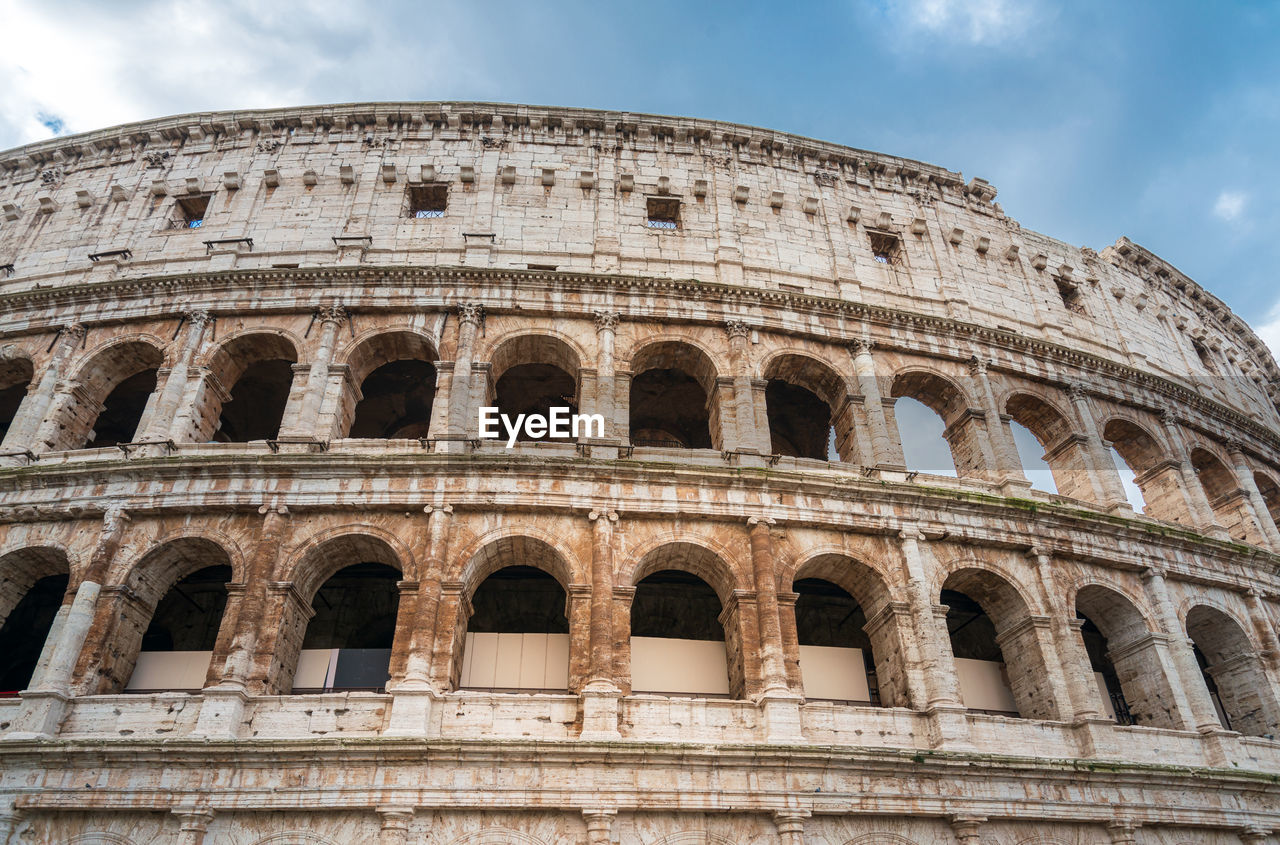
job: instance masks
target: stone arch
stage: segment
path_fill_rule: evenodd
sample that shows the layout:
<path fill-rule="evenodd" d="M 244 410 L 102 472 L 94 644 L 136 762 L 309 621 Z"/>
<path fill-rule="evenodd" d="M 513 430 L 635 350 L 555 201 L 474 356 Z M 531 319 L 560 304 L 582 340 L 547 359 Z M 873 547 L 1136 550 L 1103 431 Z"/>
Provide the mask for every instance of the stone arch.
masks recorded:
<path fill-rule="evenodd" d="M 868 691 L 872 693 L 872 699 L 888 706 L 910 706 L 904 649 L 912 634 L 904 627 L 910 619 L 895 612 L 890 584 L 883 573 L 843 552 L 819 551 L 801 561 L 788 580 L 790 591 L 799 593 L 798 583 L 812 578 L 835 585 L 852 597 L 863 620 L 860 627 L 867 640 L 865 646 L 873 660 L 874 676 L 868 671 Z M 797 645 L 806 645 L 798 616 L 791 624 L 797 633 Z M 797 613 L 805 596 L 798 596 L 795 606 Z M 789 604 L 779 608 L 784 614 L 792 610 Z"/>
<path fill-rule="evenodd" d="M 287 831 L 268 835 L 255 841 L 252 845 L 336 845 L 332 840 L 308 831 Z"/>
<path fill-rule="evenodd" d="M 9 550 L 0 557 L 0 692 L 15 692 L 28 687 L 32 681 L 46 642 L 54 628 L 55 621 L 65 599 L 71 574 L 70 562 L 62 549 L 52 546 L 32 545 Z"/>
<path fill-rule="evenodd" d="M 503 827 L 491 827 L 483 830 L 463 835 L 451 841 L 451 845 L 545 845 L 543 841 L 529 834 Z"/>
<path fill-rule="evenodd" d="M 845 841 L 842 845 L 918 845 L 915 841 L 906 837 L 891 833 L 881 832 L 872 832 Z"/>
<path fill-rule="evenodd" d="M 199 412 L 194 419 L 197 441 L 216 439 L 227 443 L 277 438 L 292 387 L 293 369 L 299 362 L 299 347 L 287 333 L 270 329 L 248 329 L 224 338 L 208 355 L 209 379 L 197 400 Z"/>
<path fill-rule="evenodd" d="M 1088 582 L 1076 588 L 1071 606 L 1081 621 L 1081 636 L 1094 673 L 1103 675 L 1103 687 L 1099 692 L 1108 696 L 1118 721 L 1124 723 L 1126 711 L 1136 725 L 1176 729 L 1183 727 L 1175 698 L 1170 658 L 1152 619 L 1140 609 L 1140 602 L 1111 584 Z"/>
<path fill-rule="evenodd" d="M 1146 427 L 1125 416 L 1113 416 L 1106 421 L 1102 428 L 1103 436 L 1134 474 L 1134 482 L 1141 491 L 1146 513 L 1154 518 L 1187 524 L 1191 521 L 1184 496 L 1176 462 L 1170 458 L 1170 453 L 1163 441 L 1152 435 Z"/>
<path fill-rule="evenodd" d="M 477 540 L 463 558 L 465 562 L 458 573 L 459 593 L 456 604 L 457 611 L 452 630 L 444 635 L 451 638 L 448 680 L 449 688 L 456 689 L 462 684 L 468 630 L 474 609 L 473 600 L 486 581 L 501 570 L 517 567 L 529 567 L 553 578 L 564 593 L 564 619 L 568 629 L 570 643 L 587 643 L 586 628 L 589 622 L 585 603 L 573 602 L 571 588 L 576 568 L 569 553 L 561 548 L 559 543 L 537 531 L 520 528 L 493 532 Z M 567 687 L 571 690 L 579 689 L 583 681 L 590 656 L 579 648 L 568 652 Z"/>
<path fill-rule="evenodd" d="M 98 603 L 111 612 L 95 648 L 82 655 L 79 670 L 91 690 L 100 694 L 121 692 L 129 683 L 142 650 L 144 637 L 150 626 L 158 606 L 173 587 L 190 575 L 212 567 L 227 567 L 234 574 L 232 557 L 225 548 L 208 538 L 196 535 L 173 537 L 153 545 L 119 572 L 118 587 L 106 587 Z M 94 672 L 96 677 L 89 679 L 89 672 Z"/>
<path fill-rule="evenodd" d="M 11 425 L 17 418 L 34 376 L 34 364 L 28 355 L 12 346 L 0 347 L 0 440 L 4 439 Z"/>
<path fill-rule="evenodd" d="M 427 436 L 435 397 L 438 350 L 433 338 L 419 330 L 407 328 L 381 328 L 364 333 L 352 342 L 344 358 L 351 377 L 345 382 L 340 414 L 339 430 L 344 436 L 359 437 L 390 436 L 411 427 L 416 436 Z"/>
<path fill-rule="evenodd" d="M 785 349 L 777 351 L 761 362 L 759 371 L 766 384 L 766 405 L 773 453 L 827 460 L 832 449 L 841 460 L 852 461 L 856 450 L 852 415 L 847 406 L 852 390 L 848 381 L 830 362 L 803 351 Z M 820 413 L 825 404 L 825 414 Z"/>
<path fill-rule="evenodd" d="M 1238 480 L 1228 461 L 1224 460 L 1215 450 L 1202 445 L 1194 445 L 1189 450 L 1189 460 L 1214 514 L 1215 521 L 1224 527 L 1234 539 L 1256 543 L 1262 541 L 1254 529 L 1252 518 L 1245 513 L 1248 505 Z"/>
<path fill-rule="evenodd" d="M 1280 484 L 1271 473 L 1255 471 L 1253 475 L 1255 482 L 1267 511 L 1267 515 L 1280 530 Z"/>
<path fill-rule="evenodd" d="M 723 442 L 718 383 L 719 371 L 711 355 L 703 348 L 684 339 L 655 338 L 647 340 L 633 351 L 629 364 L 631 376 L 629 403 L 631 441 L 635 445 L 646 445 L 646 441 L 662 440 L 653 433 L 660 432 L 683 446 L 691 448 L 720 448 Z"/>
<path fill-rule="evenodd" d="M 1048 399 L 1028 392 L 1015 391 L 1005 400 L 1005 414 L 1031 432 L 1044 450 L 1044 459 L 1052 473 L 1058 494 L 1092 502 L 1095 498 L 1087 460 L 1083 436 L 1075 431 L 1069 416 Z"/>
<path fill-rule="evenodd" d="M 1274 736 L 1280 733 L 1280 711 L 1267 675 L 1264 664 L 1248 633 L 1248 628 L 1232 615 L 1207 603 L 1198 603 L 1187 610 L 1184 622 L 1187 634 L 1193 642 L 1204 679 L 1225 727 L 1250 736 Z"/>
<path fill-rule="evenodd" d="M 498 407 L 500 413 L 548 415 L 552 407 L 567 407 L 571 415 L 577 413 L 582 403 L 581 367 L 584 356 L 576 345 L 557 333 L 543 331 L 509 335 L 494 345 L 490 358 L 491 368 L 486 405 Z M 530 439 L 522 426 L 518 439 Z"/>
<path fill-rule="evenodd" d="M 153 402 L 158 370 L 167 363 L 163 343 L 150 335 L 130 335 L 100 346 L 85 358 L 71 381 L 79 386 L 69 396 L 69 401 L 59 411 L 58 427 L 46 438 L 45 445 L 54 450 L 83 448 L 133 440 L 143 428 Z M 90 435 L 98 428 L 102 428 L 92 440 Z"/>
<path fill-rule="evenodd" d="M 889 397 L 893 399 L 910 398 L 924 405 L 940 418 L 944 426 L 943 438 L 947 441 L 956 473 L 962 477 L 979 477 L 990 469 L 989 460 L 983 455 L 986 438 L 985 421 L 981 415 L 970 410 L 973 406 L 965 392 L 954 380 L 935 371 L 914 367 L 895 372 L 890 385 Z M 900 442 L 903 434 L 899 431 Z"/>
<path fill-rule="evenodd" d="M 967 561 L 953 566 L 942 585 L 940 603 L 949 606 L 947 622 L 953 652 L 975 656 L 956 659 L 1004 663 L 1008 686 L 1019 715 L 1025 718 L 1057 719 L 1060 705 L 1054 700 L 1049 680 L 1050 669 L 1039 632 L 1040 626 L 1033 614 L 1033 605 L 1015 581 L 987 565 Z M 972 665 L 973 674 L 968 674 L 970 664 L 957 663 L 963 696 L 966 679 L 972 679 L 971 692 L 975 700 L 982 690 L 977 682 L 982 666 Z M 964 629 L 969 629 L 964 640 L 955 639 Z M 977 609 L 961 603 L 966 597 Z M 989 622 L 989 629 L 982 619 L 983 615 Z"/>
<path fill-rule="evenodd" d="M 684 831 L 671 834 L 658 841 L 655 845 L 734 845 L 733 840 L 707 831 Z"/>
<path fill-rule="evenodd" d="M 111 832 L 87 832 L 75 836 L 68 840 L 68 845 L 134 845 L 134 841 L 125 835 Z"/>
<path fill-rule="evenodd" d="M 688 581 L 688 590 L 691 597 L 701 592 L 697 582 L 714 592 L 718 610 L 716 617 L 724 643 L 728 693 L 731 697 L 741 699 L 750 693 L 750 685 L 759 673 L 751 672 L 748 679 L 746 643 L 756 641 L 754 614 L 741 611 L 736 594 L 738 588 L 734 569 L 723 556 L 701 541 L 666 537 L 637 552 L 638 560 L 632 569 L 629 584 L 636 588 L 628 617 L 634 630 L 637 611 L 645 615 L 649 590 L 660 589 L 677 596 L 682 591 L 679 583 L 668 583 L 673 576 L 661 576 L 666 572 L 681 573 L 694 579 Z M 702 622 L 706 620 L 700 614 L 715 605 L 697 599 L 702 608 L 697 615 Z M 694 633 L 689 639 L 710 640 L 711 635 Z M 642 583 L 652 576 L 660 576 L 647 584 Z M 629 648 L 626 664 L 631 665 L 631 657 Z M 750 659 L 758 661 L 758 656 L 751 654 Z M 690 617 L 689 624 L 699 621 Z"/>
<path fill-rule="evenodd" d="M 347 565 L 342 561 L 357 562 L 366 561 L 382 564 L 397 570 L 406 578 L 414 577 L 416 570 L 411 552 L 400 539 L 390 532 L 365 524 L 348 524 L 323 531 L 309 538 L 295 551 L 282 569 L 282 580 L 290 581 L 301 597 L 310 602 L 316 591 L 327 579 Z"/>

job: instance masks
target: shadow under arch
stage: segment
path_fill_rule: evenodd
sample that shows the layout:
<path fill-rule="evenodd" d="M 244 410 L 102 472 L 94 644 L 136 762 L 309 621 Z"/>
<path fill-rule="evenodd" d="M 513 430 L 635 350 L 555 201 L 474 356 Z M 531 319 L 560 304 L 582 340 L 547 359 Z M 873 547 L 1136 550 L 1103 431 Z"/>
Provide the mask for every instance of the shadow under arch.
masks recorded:
<path fill-rule="evenodd" d="M 67 593 L 71 573 L 69 561 L 63 549 L 47 546 L 27 546 L 13 549 L 0 556 L 0 692 L 13 693 L 25 689 L 30 685 Z"/>
<path fill-rule="evenodd" d="M 1187 611 L 1185 619 L 1186 631 L 1191 640 L 1207 688 L 1225 728 L 1249 736 L 1274 736 L 1280 733 L 1280 710 L 1267 677 L 1265 666 L 1244 625 L 1231 614 L 1207 604 L 1196 604 Z"/>
<path fill-rule="evenodd" d="M 428 437 L 436 390 L 438 350 L 433 339 L 422 331 L 402 328 L 374 330 L 355 339 L 344 358 L 351 377 L 345 384 L 337 433 L 343 436 L 361 438 Z"/>
<path fill-rule="evenodd" d="M 157 339 L 142 335 L 131 335 L 105 344 L 90 354 L 76 371 L 72 380 L 80 385 L 81 392 L 70 394 L 70 400 L 59 410 L 59 427 L 43 444 L 53 450 L 101 447 L 134 440 L 139 434 L 157 382 L 158 370 L 167 363 L 164 347 Z"/>
<path fill-rule="evenodd" d="M 198 400 L 202 412 L 192 417 L 196 427 L 195 438 L 202 441 L 243 442 L 274 439 L 278 436 L 292 386 L 294 368 L 299 362 L 299 347 L 292 338 L 279 330 L 253 328 L 224 338 L 208 356 L 210 373 L 217 384 L 207 383 Z"/>
<path fill-rule="evenodd" d="M 633 352 L 630 363 L 631 380 L 628 399 L 629 417 L 629 435 L 633 446 L 671 446 L 687 448 L 720 448 L 723 441 L 717 368 L 711 357 L 704 349 L 688 341 L 672 339 L 652 339 L 644 343 Z"/>
<path fill-rule="evenodd" d="M 809 353 L 781 349 L 761 364 L 761 376 L 766 382 L 766 406 L 771 438 L 771 451 L 776 454 L 822 460 L 837 459 L 851 462 L 855 457 L 853 419 L 846 406 L 852 391 L 848 381 L 827 361 Z"/>

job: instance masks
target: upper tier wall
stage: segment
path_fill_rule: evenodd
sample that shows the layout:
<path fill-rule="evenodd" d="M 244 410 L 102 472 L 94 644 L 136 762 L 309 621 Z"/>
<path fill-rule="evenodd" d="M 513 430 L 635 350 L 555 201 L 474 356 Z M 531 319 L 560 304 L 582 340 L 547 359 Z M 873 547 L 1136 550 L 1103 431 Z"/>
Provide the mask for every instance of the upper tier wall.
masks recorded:
<path fill-rule="evenodd" d="M 1184 383 L 1230 377 L 1244 386 L 1213 397 L 1274 428 L 1279 371 L 1259 338 L 1222 303 L 1172 267 L 1124 238 L 1100 254 L 1024 230 L 994 202 L 994 187 L 930 165 L 733 124 L 594 111 L 480 104 L 415 103 L 321 107 L 172 117 L 34 144 L 0 154 L 0 260 L 3 291 L 214 269 L 354 263 L 536 268 L 690 278 L 838 298 L 998 328 L 1061 344 Z M 408 188 L 429 182 L 447 187 L 447 210 L 440 218 L 414 219 Z M 678 229 L 648 226 L 649 199 L 678 200 Z M 182 228 L 180 199 L 209 196 L 200 228 Z M 871 242 L 878 231 L 897 238 L 889 263 L 878 261 Z"/>

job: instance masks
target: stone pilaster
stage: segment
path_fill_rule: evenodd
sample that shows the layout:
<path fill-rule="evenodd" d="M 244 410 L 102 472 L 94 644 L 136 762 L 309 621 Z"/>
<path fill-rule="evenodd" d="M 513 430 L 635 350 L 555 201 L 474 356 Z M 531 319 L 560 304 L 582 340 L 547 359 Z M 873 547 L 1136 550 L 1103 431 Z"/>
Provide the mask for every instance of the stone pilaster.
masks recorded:
<path fill-rule="evenodd" d="M 1103 442 L 1094 412 L 1090 404 L 1087 391 L 1082 384 L 1072 383 L 1066 386 L 1070 398 L 1077 428 L 1085 438 L 1084 453 L 1095 501 L 1110 509 L 1130 509 L 1121 478 L 1109 449 Z"/>
<path fill-rule="evenodd" d="M 873 342 L 863 339 L 856 339 L 848 345 L 853 358 L 855 376 L 859 390 L 863 398 L 863 406 L 867 424 L 870 431 L 871 453 L 869 457 L 869 464 L 897 469 L 905 469 L 905 462 L 900 441 L 895 427 L 891 427 L 885 412 L 884 400 L 872 353 Z"/>
<path fill-rule="evenodd" d="M 612 840 L 612 827 L 616 814 L 616 810 L 594 809 L 583 809 L 582 814 L 587 830 L 587 845 L 608 845 Z"/>
<path fill-rule="evenodd" d="M 380 828 L 378 840 L 378 845 L 407 845 L 409 841 L 410 827 L 414 818 L 414 808 L 407 806 L 381 806 L 376 809 L 380 820 Z"/>
<path fill-rule="evenodd" d="M 992 480 L 1000 482 L 1010 481 L 1029 486 L 1009 422 L 1001 413 L 997 404 L 988 373 L 989 362 L 974 356 L 969 360 L 969 369 L 984 407 L 987 433 L 991 443 L 991 450 L 994 461 Z"/>
<path fill-rule="evenodd" d="M 87 332 L 82 325 L 72 324 L 60 328 L 52 355 L 38 379 L 33 379 L 32 386 L 4 437 L 2 450 L 28 449 L 34 452 L 44 451 L 41 433 L 46 425 L 56 425 L 57 415 L 51 412 L 60 382 L 64 379 L 67 362 L 73 351 L 84 343 Z M 45 423 L 46 418 L 52 418 L 52 423 Z"/>
<path fill-rule="evenodd" d="M 812 815 L 809 811 L 794 809 L 773 811 L 773 819 L 781 845 L 804 845 L 805 841 L 804 832 L 805 821 Z"/>
<path fill-rule="evenodd" d="M 324 430 L 320 415 L 329 386 L 330 367 L 337 340 L 338 330 L 349 320 L 349 314 L 343 306 L 336 304 L 315 309 L 315 319 L 320 325 L 320 339 L 314 350 L 311 363 L 306 370 L 306 380 L 300 393 L 300 401 L 292 404 L 287 410 L 280 431 L 281 437 L 317 437 Z"/>
<path fill-rule="evenodd" d="M 750 330 L 747 324 L 740 320 L 730 320 L 724 325 L 729 344 L 729 356 L 732 369 L 732 405 L 737 441 L 733 443 L 726 442 L 725 448 L 748 452 L 771 453 L 768 428 L 762 431 L 757 427 L 757 416 L 752 382 L 749 338 Z"/>

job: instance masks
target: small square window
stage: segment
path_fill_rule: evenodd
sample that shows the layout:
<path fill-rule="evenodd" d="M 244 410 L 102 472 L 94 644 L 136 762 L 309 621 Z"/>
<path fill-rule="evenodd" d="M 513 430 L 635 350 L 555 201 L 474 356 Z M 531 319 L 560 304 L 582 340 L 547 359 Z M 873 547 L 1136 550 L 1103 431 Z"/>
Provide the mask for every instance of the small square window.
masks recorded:
<path fill-rule="evenodd" d="M 443 217 L 447 206 L 447 200 L 448 186 L 443 184 L 427 184 L 425 185 L 413 185 L 408 188 L 408 197 L 409 203 L 408 216 L 415 219 L 436 218 Z"/>
<path fill-rule="evenodd" d="M 207 212 L 210 197 L 206 195 L 179 197 L 176 206 L 178 217 L 174 222 L 175 228 L 193 229 L 202 227 Z"/>
<path fill-rule="evenodd" d="M 876 261 L 886 264 L 896 264 L 898 257 L 900 246 L 899 238 L 894 233 L 870 230 L 868 232 L 872 253 Z"/>
<path fill-rule="evenodd" d="M 679 215 L 680 203 L 678 199 L 651 197 L 647 199 L 647 224 L 649 228 L 664 230 L 675 230 L 679 228 Z"/>

